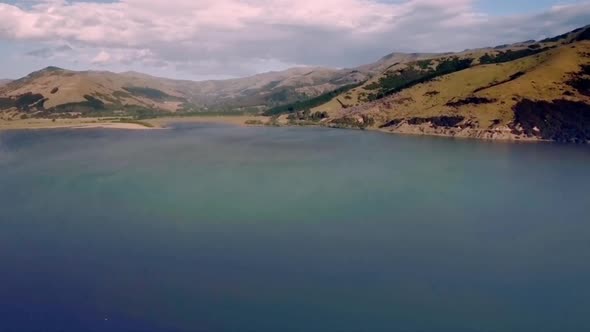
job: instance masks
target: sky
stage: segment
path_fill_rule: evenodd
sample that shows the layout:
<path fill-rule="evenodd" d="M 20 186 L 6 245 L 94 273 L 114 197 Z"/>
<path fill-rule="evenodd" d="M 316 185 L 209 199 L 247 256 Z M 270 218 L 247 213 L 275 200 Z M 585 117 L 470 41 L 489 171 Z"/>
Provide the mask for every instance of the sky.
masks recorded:
<path fill-rule="evenodd" d="M 372 62 L 392 52 L 447 52 L 550 37 L 590 24 L 590 0 L 282 0 L 0 0 L 0 78 L 17 78 L 50 65 L 75 70 L 137 71 L 164 77 L 196 80 L 234 78 L 297 66 L 324 66 L 338 68 L 348 68 Z"/>

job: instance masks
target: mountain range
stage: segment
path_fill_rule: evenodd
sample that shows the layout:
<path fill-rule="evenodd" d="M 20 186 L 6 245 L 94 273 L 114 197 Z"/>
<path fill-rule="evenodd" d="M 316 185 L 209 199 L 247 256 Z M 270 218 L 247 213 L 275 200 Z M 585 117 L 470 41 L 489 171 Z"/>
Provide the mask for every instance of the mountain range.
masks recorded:
<path fill-rule="evenodd" d="M 5 119 L 110 116 L 155 117 L 168 114 L 183 115 L 211 112 L 223 113 L 248 112 L 271 116 L 276 123 L 305 124 L 312 122 L 334 127 L 375 128 L 391 132 L 500 139 L 537 139 L 576 142 L 590 142 L 590 25 L 562 35 L 539 41 L 531 40 L 519 43 L 465 51 L 457 53 L 419 54 L 392 53 L 373 63 L 349 69 L 336 69 L 317 67 L 302 67 L 237 79 L 200 82 L 159 78 L 135 72 L 115 73 L 103 71 L 78 72 L 50 66 L 14 81 L 0 80 L 0 112 Z"/>

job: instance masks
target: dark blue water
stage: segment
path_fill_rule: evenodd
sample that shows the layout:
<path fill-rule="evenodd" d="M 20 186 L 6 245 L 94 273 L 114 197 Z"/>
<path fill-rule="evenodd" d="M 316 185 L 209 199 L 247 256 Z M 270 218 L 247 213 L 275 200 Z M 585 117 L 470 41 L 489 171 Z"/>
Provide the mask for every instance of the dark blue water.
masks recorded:
<path fill-rule="evenodd" d="M 277 128 L 239 128 L 207 125 L 179 127 L 173 130 L 137 132 L 98 130 L 56 130 L 0 133 L 0 331 L 316 331 L 320 332 L 375 331 L 439 332 L 486 331 L 590 331 L 590 148 L 550 144 L 510 144 L 321 129 Z"/>

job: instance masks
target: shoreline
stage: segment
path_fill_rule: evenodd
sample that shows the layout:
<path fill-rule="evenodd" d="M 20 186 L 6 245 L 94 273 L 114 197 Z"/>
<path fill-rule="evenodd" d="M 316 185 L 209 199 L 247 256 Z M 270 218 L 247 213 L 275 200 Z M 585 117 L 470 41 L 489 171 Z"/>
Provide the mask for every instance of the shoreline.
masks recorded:
<path fill-rule="evenodd" d="M 445 138 L 450 139 L 471 140 L 485 142 L 512 143 L 556 143 L 556 141 L 541 139 L 532 137 L 524 138 L 498 137 L 494 138 L 478 136 L 466 136 L 447 134 L 430 133 L 426 133 L 403 131 L 390 130 L 379 128 L 371 128 L 366 130 L 368 130 L 385 134 L 392 135 L 410 136 L 419 137 L 426 137 Z M 478 132 L 482 134 L 487 133 L 486 130 L 482 130 Z"/>
<path fill-rule="evenodd" d="M 35 119 L 0 121 L 0 131 L 19 130 L 66 129 L 105 129 L 138 131 L 151 130 L 161 130 L 169 128 L 173 124 L 193 123 L 218 124 L 246 127 L 275 126 L 268 123 L 270 117 L 250 115 L 227 115 L 211 116 L 170 117 L 165 117 L 125 122 L 113 121 L 97 118 L 59 119 L 55 122 L 50 119 Z M 348 128 L 333 127 L 320 123 L 316 125 L 296 125 L 285 123 L 278 123 L 278 127 L 317 127 L 377 132 L 387 134 L 410 136 L 424 136 L 497 142 L 512 143 L 528 143 L 551 142 L 555 141 L 532 137 L 517 136 L 501 130 L 480 129 L 458 130 L 451 128 L 436 128 L 420 126 L 406 126 L 395 128 L 387 128 L 369 127 L 364 129 L 352 127 Z M 248 124 L 247 121 L 257 121 L 261 124 Z"/>
<path fill-rule="evenodd" d="M 54 121 L 51 119 L 34 119 L 0 120 L 0 131 L 15 130 L 65 129 L 93 129 L 97 128 L 106 129 L 131 130 L 152 130 L 165 129 L 172 124 L 181 123 L 213 123 L 243 126 L 250 126 L 245 121 L 252 120 L 266 121 L 267 117 L 243 115 L 245 116 L 227 115 L 229 116 L 200 116 L 178 117 L 165 117 L 149 119 L 145 119 L 140 121 L 123 121 L 100 118 L 57 119 Z"/>
<path fill-rule="evenodd" d="M 434 128 L 430 127 L 426 128 L 422 126 L 407 126 L 402 128 L 371 128 L 370 130 L 389 134 L 409 136 L 417 136 L 440 137 L 458 139 L 464 139 L 494 142 L 519 143 L 555 142 L 555 141 L 529 136 L 515 135 L 506 131 L 485 129 L 472 129 L 474 128 L 459 130 L 452 128 Z"/>
<path fill-rule="evenodd" d="M 131 130 L 146 130 L 157 129 L 146 126 L 139 123 L 110 121 L 94 118 L 88 118 L 86 119 L 60 119 L 54 122 L 50 119 L 33 119 L 4 121 L 0 121 L 0 132 L 12 130 L 30 130 L 53 129 L 92 129 L 97 128 L 108 129 Z"/>

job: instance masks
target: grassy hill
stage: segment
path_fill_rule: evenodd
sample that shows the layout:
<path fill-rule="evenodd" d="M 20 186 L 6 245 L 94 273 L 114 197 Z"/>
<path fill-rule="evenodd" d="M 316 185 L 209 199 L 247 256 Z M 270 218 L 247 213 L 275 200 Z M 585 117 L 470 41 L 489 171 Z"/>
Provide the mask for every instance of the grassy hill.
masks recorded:
<path fill-rule="evenodd" d="M 590 141 L 590 53 L 589 28 L 583 28 L 548 40 L 464 52 L 459 54 L 439 56 L 397 65 L 374 77 L 361 86 L 338 95 L 324 104 L 313 108 L 311 112 L 327 112 L 333 124 L 346 124 L 350 126 L 363 126 L 369 117 L 374 126 L 385 130 L 414 133 L 466 136 L 497 136 L 503 138 L 534 138 L 565 141 Z"/>
<path fill-rule="evenodd" d="M 396 64 L 403 63 L 432 56 L 428 54 L 410 54 L 392 53 L 374 63 L 351 69 L 333 69 L 317 67 L 300 67 L 278 72 L 271 72 L 238 79 L 205 81 L 199 82 L 159 78 L 136 72 L 117 73 L 88 71 L 84 72 L 77 72 L 54 67 L 48 67 L 15 81 L 0 84 L 0 112 L 3 118 L 93 116 L 128 115 L 139 117 L 151 117 L 173 113 L 180 114 L 206 113 L 265 112 L 270 114 L 286 112 L 291 105 L 296 104 L 297 110 L 321 105 L 339 93 L 361 84 L 371 77 Z"/>
<path fill-rule="evenodd" d="M 183 95 L 156 80 L 138 80 L 134 78 L 107 72 L 75 72 L 54 67 L 51 67 L 32 73 L 25 77 L 11 82 L 0 88 L 0 108 L 10 111 L 43 117 L 64 113 L 79 113 L 84 114 L 122 112 L 132 110 L 151 110 L 174 111 L 183 103 L 187 102 Z"/>
<path fill-rule="evenodd" d="M 22 78 L 0 86 L 0 110 L 6 115 L 15 117 L 26 116 L 44 117 L 85 116 L 101 116 L 121 114 L 138 115 L 145 117 L 171 113 L 216 112 L 243 110 L 249 108 L 254 111 L 303 99 L 312 98 L 332 90 L 366 79 L 367 74 L 358 71 L 303 67 L 291 69 L 283 72 L 273 72 L 240 79 L 217 81 L 194 82 L 159 78 L 143 74 L 132 72 L 118 74 L 109 72 L 76 72 L 54 67 L 49 67 Z"/>
<path fill-rule="evenodd" d="M 249 111 L 274 117 L 272 124 L 288 122 L 294 124 L 321 123 L 328 126 L 372 128 L 404 133 L 504 139 L 539 139 L 581 142 L 590 142 L 590 25 L 553 38 L 464 51 L 459 53 L 417 54 L 392 53 L 373 63 L 350 69 L 332 69 L 307 67 L 267 73 L 239 79 L 196 82 L 158 78 L 139 73 L 77 72 L 51 67 L 33 73 L 23 78 L 0 85 L 0 114 L 3 118 L 125 115 L 143 118 L 173 113 L 190 114 L 197 112 L 236 112 Z"/>

